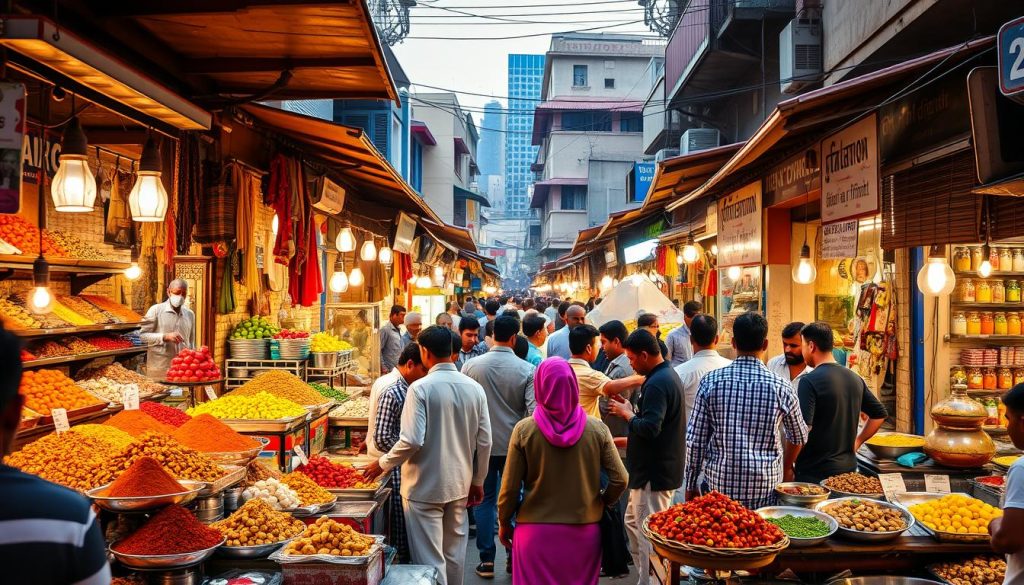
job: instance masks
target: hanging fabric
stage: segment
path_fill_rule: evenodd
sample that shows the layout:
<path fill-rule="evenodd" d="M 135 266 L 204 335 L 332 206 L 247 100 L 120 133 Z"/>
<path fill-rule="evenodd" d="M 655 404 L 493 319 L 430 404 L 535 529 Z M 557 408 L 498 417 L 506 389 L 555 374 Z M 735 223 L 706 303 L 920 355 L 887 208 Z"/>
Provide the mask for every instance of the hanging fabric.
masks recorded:
<path fill-rule="evenodd" d="M 198 133 L 194 132 L 187 132 L 179 143 L 180 155 L 177 166 L 178 182 L 178 195 L 174 218 L 175 242 L 175 250 L 177 254 L 188 254 L 192 243 L 192 236 L 194 228 L 199 216 L 199 205 L 204 185 Z"/>
<path fill-rule="evenodd" d="M 262 280 L 257 261 L 257 249 L 261 234 L 257 234 L 257 221 L 258 207 L 262 199 L 260 177 L 238 164 L 232 164 L 232 181 L 237 187 L 236 232 L 236 247 L 241 254 L 242 283 L 246 288 L 251 302 L 258 304 L 262 294 Z"/>
<path fill-rule="evenodd" d="M 232 276 L 231 259 L 231 255 L 220 260 L 222 276 L 220 284 L 218 303 L 218 312 L 223 315 L 232 313 L 236 307 L 236 303 Z"/>
<path fill-rule="evenodd" d="M 278 263 L 287 265 L 290 259 L 295 253 L 293 237 L 292 202 L 289 180 L 288 167 L 288 160 L 283 154 L 276 154 L 270 162 L 269 188 L 266 196 L 270 206 L 273 208 L 279 219 L 279 228 L 274 243 L 273 251 L 274 261 Z"/>
<path fill-rule="evenodd" d="M 200 214 L 195 230 L 193 241 L 204 244 L 229 244 L 235 239 L 237 196 L 238 184 L 232 182 L 232 174 L 230 168 L 222 167 L 219 172 L 216 182 L 206 190 L 200 205 Z"/>
<path fill-rule="evenodd" d="M 294 303 L 303 306 L 310 306 L 316 303 L 324 289 L 319 264 L 319 250 L 316 226 L 302 165 L 297 161 L 292 160 L 288 166 L 292 190 L 293 213 L 300 213 L 299 220 L 295 222 L 295 232 L 296 252 L 290 261 L 289 291 Z"/>

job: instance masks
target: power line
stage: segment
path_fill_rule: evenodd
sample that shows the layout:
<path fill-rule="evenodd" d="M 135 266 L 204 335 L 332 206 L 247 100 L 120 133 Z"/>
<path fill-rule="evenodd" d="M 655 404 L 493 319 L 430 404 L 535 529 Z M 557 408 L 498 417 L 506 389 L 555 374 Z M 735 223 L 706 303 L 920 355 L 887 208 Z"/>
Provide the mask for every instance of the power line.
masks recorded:
<path fill-rule="evenodd" d="M 497 37 L 498 36 L 486 37 L 417 37 L 409 36 L 406 40 L 432 40 L 455 41 L 484 41 L 511 40 L 549 36 L 560 33 L 544 32 L 528 34 Z M 591 27 L 569 31 L 563 31 L 563 34 L 567 34 L 592 31 L 636 24 L 644 22 L 642 20 L 630 21 L 618 24 Z M 641 37 L 645 31 L 631 31 L 627 34 L 634 34 Z M 647 36 L 644 38 L 661 38 L 656 36 Z"/>
<path fill-rule="evenodd" d="M 448 6 L 445 8 L 458 9 L 490 9 L 523 8 L 569 7 L 609 4 L 637 5 L 635 0 L 600 0 L 598 1 L 592 1 L 569 3 L 557 3 L 504 5 L 482 6 L 478 5 L 468 6 Z M 439 8 L 438 6 L 434 6 L 432 2 L 426 1 L 422 1 L 417 4 L 417 7 Z"/>

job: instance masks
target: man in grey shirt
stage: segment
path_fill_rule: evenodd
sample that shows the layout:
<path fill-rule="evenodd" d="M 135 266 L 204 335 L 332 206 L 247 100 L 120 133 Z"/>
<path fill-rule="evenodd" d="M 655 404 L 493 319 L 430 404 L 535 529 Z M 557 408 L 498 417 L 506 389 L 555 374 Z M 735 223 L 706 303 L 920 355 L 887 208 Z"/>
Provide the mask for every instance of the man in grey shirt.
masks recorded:
<path fill-rule="evenodd" d="M 494 345 L 487 353 L 471 359 L 465 363 L 461 372 L 482 385 L 486 396 L 492 436 L 492 447 L 484 489 L 484 500 L 474 511 L 477 527 L 476 544 L 481 561 L 476 570 L 477 574 L 486 579 L 494 576 L 496 505 L 509 442 L 513 428 L 522 419 L 531 415 L 535 407 L 534 386 L 534 366 L 516 356 L 513 350 L 520 328 L 519 321 L 511 316 L 500 316 L 494 322 Z"/>
<path fill-rule="evenodd" d="M 403 346 L 400 326 L 403 322 L 407 311 L 403 306 L 395 304 L 390 308 L 389 323 L 382 327 L 379 333 L 381 357 L 381 374 L 386 374 L 392 371 L 397 365 Z"/>

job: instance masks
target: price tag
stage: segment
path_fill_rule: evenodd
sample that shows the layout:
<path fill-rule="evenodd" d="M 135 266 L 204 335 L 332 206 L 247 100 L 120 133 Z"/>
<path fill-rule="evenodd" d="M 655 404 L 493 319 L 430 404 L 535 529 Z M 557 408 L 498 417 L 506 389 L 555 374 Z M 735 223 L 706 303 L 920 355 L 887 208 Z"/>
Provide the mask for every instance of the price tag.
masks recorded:
<path fill-rule="evenodd" d="M 296 445 L 292 448 L 294 453 L 299 459 L 301 465 L 308 465 L 309 461 L 305 453 L 300 445 Z"/>
<path fill-rule="evenodd" d="M 170 391 L 169 396 L 179 398 L 183 396 L 183 389 L 181 388 L 171 388 Z"/>
<path fill-rule="evenodd" d="M 946 494 L 951 493 L 951 488 L 949 476 L 944 475 L 924 474 L 925 490 L 931 493 L 939 493 Z"/>
<path fill-rule="evenodd" d="M 55 429 L 57 433 L 62 433 L 69 430 L 70 426 L 66 409 L 62 408 L 51 409 L 51 415 L 54 420 Z"/>
<path fill-rule="evenodd" d="M 880 474 L 878 477 L 882 486 L 884 494 L 888 500 L 892 501 L 894 494 L 898 493 L 902 493 L 907 491 L 903 477 L 900 473 L 891 473 L 889 474 Z"/>
<path fill-rule="evenodd" d="M 207 385 L 205 388 L 205 393 L 209 400 L 215 400 L 218 398 L 213 386 Z"/>
<path fill-rule="evenodd" d="M 123 392 L 123 400 L 124 410 L 139 410 L 139 388 L 137 384 L 132 383 L 126 385 Z"/>

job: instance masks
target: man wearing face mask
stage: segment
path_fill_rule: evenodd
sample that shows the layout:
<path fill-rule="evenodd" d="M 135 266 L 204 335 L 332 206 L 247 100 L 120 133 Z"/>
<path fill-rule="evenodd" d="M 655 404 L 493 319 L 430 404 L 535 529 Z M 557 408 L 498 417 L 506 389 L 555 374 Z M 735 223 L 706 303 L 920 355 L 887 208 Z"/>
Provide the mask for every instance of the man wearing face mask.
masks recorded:
<path fill-rule="evenodd" d="M 183 349 L 195 347 L 195 314 L 187 305 L 188 286 L 184 280 L 176 279 L 169 284 L 167 290 L 168 297 L 166 301 L 152 306 L 148 311 L 142 324 L 140 337 L 148 345 L 147 362 L 147 375 L 154 379 L 163 379 L 170 365 L 171 360 Z"/>

